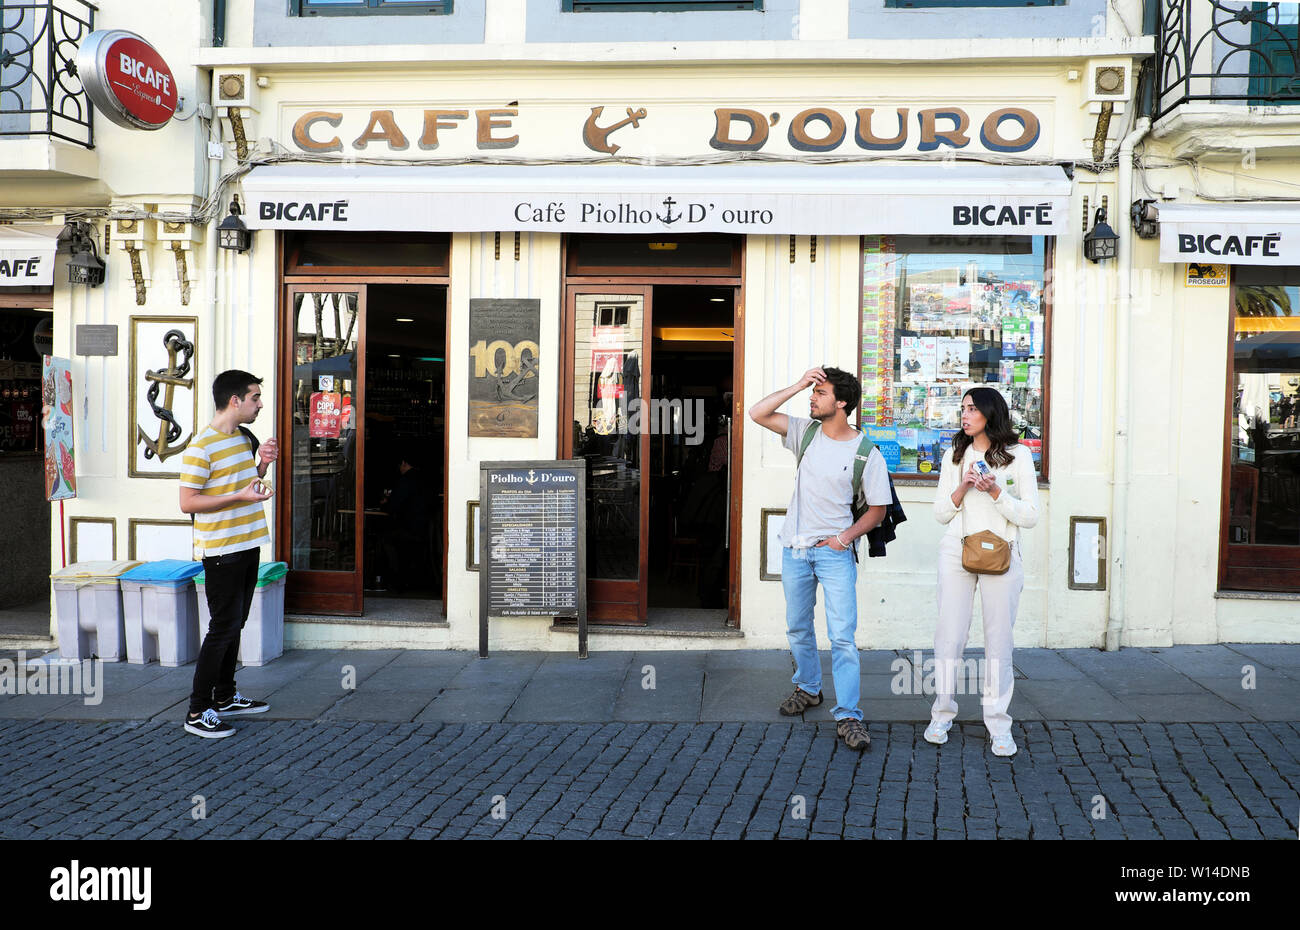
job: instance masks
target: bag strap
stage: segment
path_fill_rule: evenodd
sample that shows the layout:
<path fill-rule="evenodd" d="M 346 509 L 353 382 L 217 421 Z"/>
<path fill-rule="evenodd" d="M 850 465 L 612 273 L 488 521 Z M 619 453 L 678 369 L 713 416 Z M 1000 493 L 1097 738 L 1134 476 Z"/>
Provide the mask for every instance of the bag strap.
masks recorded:
<path fill-rule="evenodd" d="M 855 496 L 855 501 L 860 497 L 865 500 L 865 490 L 863 486 L 863 479 L 866 465 L 875 446 L 865 431 L 861 436 L 854 463 L 853 485 Z"/>
<path fill-rule="evenodd" d="M 255 460 L 260 445 L 260 441 L 249 429 L 242 425 L 238 425 L 238 429 L 241 434 L 247 438 L 251 446 L 251 452 Z"/>
<path fill-rule="evenodd" d="M 796 468 L 798 468 L 804 455 L 811 444 L 820 426 L 819 422 L 813 421 L 806 430 L 801 440 L 800 445 L 796 453 Z"/>

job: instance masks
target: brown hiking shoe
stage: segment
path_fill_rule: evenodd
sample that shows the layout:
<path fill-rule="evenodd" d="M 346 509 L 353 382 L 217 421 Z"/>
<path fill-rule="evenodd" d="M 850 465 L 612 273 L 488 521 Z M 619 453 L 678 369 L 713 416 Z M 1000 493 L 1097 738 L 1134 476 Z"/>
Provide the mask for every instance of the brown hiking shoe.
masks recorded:
<path fill-rule="evenodd" d="M 804 712 L 807 708 L 819 706 L 824 699 L 821 691 L 815 696 L 796 687 L 792 695 L 781 704 L 779 709 L 781 714 L 788 716 L 797 716 Z"/>
<path fill-rule="evenodd" d="M 866 726 L 860 721 L 853 718 L 843 718 L 837 721 L 837 733 L 844 741 L 847 747 L 855 751 L 861 752 L 869 747 L 870 739 Z"/>

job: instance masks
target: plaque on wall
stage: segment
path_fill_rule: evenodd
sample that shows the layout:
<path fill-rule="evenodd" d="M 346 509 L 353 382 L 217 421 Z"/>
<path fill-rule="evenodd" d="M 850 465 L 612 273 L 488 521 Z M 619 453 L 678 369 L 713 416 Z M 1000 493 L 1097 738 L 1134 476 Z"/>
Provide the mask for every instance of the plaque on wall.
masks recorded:
<path fill-rule="evenodd" d="M 469 437 L 537 438 L 538 432 L 540 299 L 471 299 L 469 319 Z"/>
<path fill-rule="evenodd" d="M 480 463 L 480 656 L 487 656 L 488 617 L 573 617 L 579 621 L 579 656 L 586 656 L 585 460 Z"/>

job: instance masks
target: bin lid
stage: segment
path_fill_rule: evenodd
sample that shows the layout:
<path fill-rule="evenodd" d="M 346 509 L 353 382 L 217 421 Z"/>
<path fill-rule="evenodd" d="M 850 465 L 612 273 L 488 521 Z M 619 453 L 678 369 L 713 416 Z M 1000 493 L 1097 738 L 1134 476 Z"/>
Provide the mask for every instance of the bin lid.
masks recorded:
<path fill-rule="evenodd" d="M 52 573 L 50 577 L 56 581 L 90 583 L 116 582 L 121 574 L 141 564 L 135 560 L 94 560 L 74 563 Z"/>
<path fill-rule="evenodd" d="M 263 587 L 286 576 L 288 568 L 287 563 L 283 562 L 259 563 L 258 579 L 255 587 Z M 194 579 L 196 584 L 206 585 L 206 573 L 201 571 Z"/>
<path fill-rule="evenodd" d="M 272 562 L 268 563 L 261 563 L 259 566 L 257 587 L 263 587 L 270 583 L 283 578 L 287 575 L 288 565 L 284 562 Z"/>
<path fill-rule="evenodd" d="M 143 583 L 178 583 L 187 582 L 202 571 L 202 563 L 194 561 L 170 559 L 142 563 L 121 575 L 121 580 L 126 580 Z"/>

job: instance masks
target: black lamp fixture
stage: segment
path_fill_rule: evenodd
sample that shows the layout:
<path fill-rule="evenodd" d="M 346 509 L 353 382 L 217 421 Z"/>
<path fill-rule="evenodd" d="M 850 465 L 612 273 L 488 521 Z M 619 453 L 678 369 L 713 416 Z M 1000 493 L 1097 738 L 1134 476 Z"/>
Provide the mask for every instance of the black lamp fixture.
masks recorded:
<path fill-rule="evenodd" d="M 221 248 L 241 252 L 247 251 L 251 246 L 252 235 L 240 218 L 241 212 L 237 195 L 232 197 L 229 209 L 229 215 L 222 221 L 217 230 L 218 236 L 218 243 Z"/>
<path fill-rule="evenodd" d="M 1084 253 L 1086 258 L 1095 263 L 1116 257 L 1119 237 L 1106 222 L 1106 209 L 1097 209 L 1094 218 L 1094 227 L 1086 235 L 1084 239 Z"/>
<path fill-rule="evenodd" d="M 80 284 L 95 287 L 103 283 L 105 276 L 105 263 L 98 257 L 93 228 L 87 223 L 80 221 L 70 223 L 70 240 L 71 255 L 68 265 L 68 279 L 70 284 Z"/>

